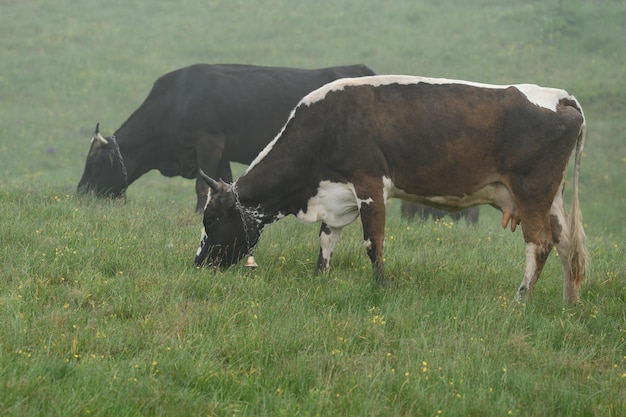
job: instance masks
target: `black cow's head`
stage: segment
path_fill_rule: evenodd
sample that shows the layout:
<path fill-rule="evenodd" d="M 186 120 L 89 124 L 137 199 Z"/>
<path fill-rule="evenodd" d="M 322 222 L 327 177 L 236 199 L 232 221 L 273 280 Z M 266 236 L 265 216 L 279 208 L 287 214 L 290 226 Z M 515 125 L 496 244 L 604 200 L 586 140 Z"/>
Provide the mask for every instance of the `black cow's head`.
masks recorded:
<path fill-rule="evenodd" d="M 97 124 L 91 142 L 91 147 L 88 154 L 83 174 L 79 182 L 77 189 L 78 193 L 85 193 L 92 192 L 96 195 L 100 196 L 115 197 L 123 197 L 128 184 L 126 168 L 117 143 L 114 136 L 104 137 L 99 133 L 99 124 Z"/>
<path fill-rule="evenodd" d="M 203 219 L 204 227 L 199 247 L 196 254 L 195 261 L 196 265 L 200 266 L 204 264 L 221 268 L 226 268 L 237 262 L 245 256 L 258 240 L 260 233 L 257 226 L 246 219 L 245 210 L 240 206 L 232 186 L 222 181 L 216 181 L 200 171 L 201 175 L 210 188 L 209 199 L 204 210 Z"/>

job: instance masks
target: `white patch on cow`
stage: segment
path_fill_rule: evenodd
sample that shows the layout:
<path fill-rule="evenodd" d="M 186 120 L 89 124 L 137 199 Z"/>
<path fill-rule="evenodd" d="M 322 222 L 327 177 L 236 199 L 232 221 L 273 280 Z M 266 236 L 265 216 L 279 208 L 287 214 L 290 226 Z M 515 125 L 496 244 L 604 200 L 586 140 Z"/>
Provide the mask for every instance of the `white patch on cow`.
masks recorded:
<path fill-rule="evenodd" d="M 537 105 L 556 112 L 558 102 L 562 99 L 567 98 L 571 98 L 571 95 L 565 90 L 543 87 L 532 84 L 523 84 L 519 85 L 513 85 L 526 96 L 529 101 Z"/>
<path fill-rule="evenodd" d="M 524 94 L 530 102 L 550 110 L 555 111 L 559 100 L 566 98 L 574 99 L 567 91 L 559 89 L 543 87 L 532 84 L 502 85 L 497 85 L 467 81 L 441 78 L 426 77 L 402 75 L 381 75 L 374 76 L 340 79 L 327 84 L 310 93 L 302 99 L 300 103 L 309 106 L 314 103 L 323 100 L 329 92 L 342 90 L 346 87 L 351 86 L 368 85 L 376 87 L 384 85 L 395 84 L 406 85 L 424 83 L 436 85 L 455 84 L 462 84 L 481 88 L 498 89 L 502 89 L 514 87 Z"/>
<path fill-rule="evenodd" d="M 322 269 L 327 269 L 330 267 L 330 263 L 334 249 L 341 237 L 342 229 L 340 228 L 329 227 L 330 233 L 326 233 L 322 232 L 320 235 L 320 247 L 322 254 L 323 262 Z"/>
<path fill-rule="evenodd" d="M 353 184 L 349 183 L 339 183 L 328 181 L 322 181 L 319 186 L 316 195 L 310 198 L 307 204 L 306 212 L 301 210 L 297 213 L 297 218 L 301 221 L 307 223 L 313 223 L 322 221 L 334 228 L 341 228 L 353 222 L 359 216 L 359 207 L 364 203 L 368 204 L 373 200 L 369 199 L 363 200 L 358 198 Z"/>
<path fill-rule="evenodd" d="M 368 239 L 364 241 L 364 245 L 367 250 L 371 249 L 372 245 L 372 243 L 370 239 L 368 237 Z"/>
<path fill-rule="evenodd" d="M 360 210 L 363 204 L 371 204 L 373 201 L 374 200 L 370 197 L 366 199 L 361 199 L 357 198 L 357 206 L 359 210 Z"/>
<path fill-rule="evenodd" d="M 384 176 L 383 176 L 382 180 L 383 184 L 383 197 L 385 205 L 387 201 L 390 197 L 390 193 L 393 193 L 396 188 L 391 179 Z"/>
<path fill-rule="evenodd" d="M 333 81 L 315 90 L 304 97 L 300 102 L 300 104 L 309 106 L 314 103 L 323 100 L 329 92 L 342 90 L 346 87 L 351 86 L 370 85 L 375 87 L 383 85 L 396 84 L 401 84 L 405 85 L 423 82 L 427 79 L 423 77 L 408 76 L 406 75 L 384 75 L 382 76 L 372 76 L 352 78 L 345 78 Z"/>

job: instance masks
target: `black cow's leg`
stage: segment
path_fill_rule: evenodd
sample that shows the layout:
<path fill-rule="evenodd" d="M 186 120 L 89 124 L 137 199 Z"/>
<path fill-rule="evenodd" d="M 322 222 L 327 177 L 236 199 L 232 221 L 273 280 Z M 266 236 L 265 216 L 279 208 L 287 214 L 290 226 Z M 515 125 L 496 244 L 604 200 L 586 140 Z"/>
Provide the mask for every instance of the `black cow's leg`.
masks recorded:
<path fill-rule="evenodd" d="M 217 136 L 205 133 L 195 135 L 195 144 L 197 159 L 197 164 L 198 168 L 203 170 L 209 177 L 218 179 L 224 174 L 225 167 L 222 163 L 222 157 L 224 148 L 225 138 L 221 136 Z M 196 180 L 196 187 L 197 201 L 196 212 L 202 212 L 206 204 L 208 192 L 208 186 L 198 172 Z M 230 167 L 226 161 L 228 173 L 232 181 L 232 174 L 230 174 Z M 230 181 L 226 178 L 221 178 L 226 181 Z"/>
<path fill-rule="evenodd" d="M 448 213 L 443 210 L 437 209 L 431 207 L 430 210 L 429 210 L 434 220 L 440 220 L 444 218 L 447 214 Z"/>
<path fill-rule="evenodd" d="M 203 211 L 207 200 L 209 187 L 208 186 L 202 177 L 198 176 L 196 179 L 196 184 L 197 204 L 196 211 L 200 213 Z M 226 182 L 232 182 L 232 174 L 229 161 L 220 160 L 216 171 L 217 175 L 208 171 L 203 170 L 206 174 L 213 178 L 221 179 Z"/>
<path fill-rule="evenodd" d="M 218 179 L 220 179 L 227 183 L 231 183 L 233 181 L 233 177 L 231 169 L 230 162 L 224 159 L 221 159 L 218 165 L 217 173 L 218 175 Z"/>
<path fill-rule="evenodd" d="M 382 195 L 375 197 L 361 200 L 359 210 L 363 228 L 364 242 L 368 256 L 372 263 L 375 279 L 377 283 L 384 286 L 386 283 L 384 272 L 384 260 L 383 256 L 385 217 L 385 202 Z"/>
<path fill-rule="evenodd" d="M 197 201 L 196 212 L 202 213 L 206 204 L 208 195 L 208 191 L 209 187 L 208 186 L 202 177 L 198 176 L 196 179 L 196 184 L 195 188 L 197 197 Z"/>
<path fill-rule="evenodd" d="M 468 223 L 475 224 L 478 222 L 479 216 L 479 207 L 477 206 L 473 206 L 475 207 L 471 207 L 464 211 Z"/>
<path fill-rule="evenodd" d="M 327 271 L 330 267 L 331 258 L 335 247 L 341 236 L 342 228 L 334 228 L 329 226 L 325 223 L 322 223 L 319 234 L 320 244 L 320 250 L 315 272 L 316 273 Z"/>
<path fill-rule="evenodd" d="M 418 218 L 421 220 L 428 220 L 429 214 L 428 208 L 427 207 L 420 204 L 414 204 L 415 210 L 414 214 L 414 218 Z"/>
<path fill-rule="evenodd" d="M 401 216 L 405 219 L 410 220 L 414 220 L 417 210 L 417 205 L 413 203 L 411 203 L 407 201 L 402 201 L 401 206 Z"/>

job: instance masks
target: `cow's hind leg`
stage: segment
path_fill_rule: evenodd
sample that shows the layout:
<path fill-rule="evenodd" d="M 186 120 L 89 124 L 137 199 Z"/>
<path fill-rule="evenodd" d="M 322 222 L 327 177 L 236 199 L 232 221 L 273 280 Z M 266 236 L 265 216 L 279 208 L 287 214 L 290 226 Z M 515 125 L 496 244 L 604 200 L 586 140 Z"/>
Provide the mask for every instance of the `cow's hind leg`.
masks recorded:
<path fill-rule="evenodd" d="M 329 226 L 325 223 L 322 223 L 319 234 L 320 244 L 320 250 L 315 273 L 326 271 L 330 268 L 330 263 L 334 249 L 341 236 L 342 228 L 334 228 Z"/>
<path fill-rule="evenodd" d="M 189 137 L 193 141 L 196 153 L 196 163 L 198 168 L 203 170 L 205 174 L 212 178 L 221 179 L 226 182 L 232 182 L 232 176 L 229 161 L 222 160 L 226 137 L 219 135 L 215 135 L 204 132 L 196 134 Z M 196 183 L 197 202 L 196 211 L 201 213 L 203 211 L 207 201 L 208 187 L 198 172 Z"/>
<path fill-rule="evenodd" d="M 526 260 L 524 277 L 517 291 L 516 298 L 518 301 L 525 297 L 530 297 L 547 259 L 554 245 L 550 218 L 549 214 L 538 216 L 525 215 L 522 212 L 522 225 L 524 237 L 526 244 Z"/>
<path fill-rule="evenodd" d="M 381 195 L 372 199 L 362 200 L 359 208 L 363 229 L 364 241 L 368 256 L 372 263 L 375 279 L 377 283 L 384 286 L 386 282 L 384 274 L 384 266 L 383 249 L 384 245 L 385 211 L 385 203 L 381 192 Z"/>
<path fill-rule="evenodd" d="M 523 280 L 517 291 L 515 299 L 519 301 L 526 297 L 530 297 L 537 281 L 542 271 L 549 254 L 553 246 L 551 243 L 546 242 L 542 244 L 527 242 L 526 245 L 526 266 Z"/>
<path fill-rule="evenodd" d="M 551 210 L 551 221 L 552 231 L 563 270 L 563 296 L 565 300 L 571 303 L 575 303 L 579 302 L 579 292 L 580 280 L 574 279 L 570 262 L 572 249 L 570 235 L 571 235 L 570 222 L 565 210 L 562 191 L 564 186 L 562 185 L 554 200 Z"/>

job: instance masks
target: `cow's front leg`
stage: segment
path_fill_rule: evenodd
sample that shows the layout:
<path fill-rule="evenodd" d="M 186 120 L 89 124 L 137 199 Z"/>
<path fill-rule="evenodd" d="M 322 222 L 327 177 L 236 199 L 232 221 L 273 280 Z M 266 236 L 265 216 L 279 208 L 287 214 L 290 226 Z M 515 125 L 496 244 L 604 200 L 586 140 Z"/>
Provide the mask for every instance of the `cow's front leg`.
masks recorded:
<path fill-rule="evenodd" d="M 216 162 L 217 168 L 209 164 L 203 164 L 198 161 L 198 165 L 208 176 L 222 180 L 228 183 L 232 182 L 232 173 L 229 161 L 223 159 L 218 162 Z M 197 201 L 196 212 L 202 213 L 207 201 L 209 188 L 206 182 L 198 172 L 196 180 L 196 187 Z"/>
<path fill-rule="evenodd" d="M 374 277 L 377 283 L 383 286 L 386 285 L 384 273 L 384 258 L 383 258 L 385 218 L 385 202 L 382 195 L 376 199 L 370 199 L 360 200 L 359 209 L 363 228 L 364 242 L 368 255 L 372 263 L 374 273 Z"/>
<path fill-rule="evenodd" d="M 323 272 L 329 269 L 333 251 L 341 236 L 342 228 L 330 227 L 326 223 L 322 223 L 319 234 L 320 244 L 320 249 L 317 263 L 315 273 Z"/>
<path fill-rule="evenodd" d="M 197 134 L 193 137 L 197 160 L 197 167 L 203 170 L 209 177 L 221 179 L 227 182 L 233 181 L 229 163 L 230 162 L 222 160 L 223 153 L 226 138 L 220 135 L 214 135 L 203 132 Z M 196 186 L 197 202 L 196 211 L 202 213 L 206 204 L 209 187 L 198 172 L 196 180 Z"/>
<path fill-rule="evenodd" d="M 196 213 L 202 214 L 206 205 L 208 196 L 208 192 L 209 188 L 203 178 L 199 174 L 196 178 L 195 190 L 196 192 L 197 198 Z"/>
<path fill-rule="evenodd" d="M 227 183 L 232 183 L 233 179 L 232 171 L 231 168 L 230 163 L 227 159 L 222 158 L 219 162 L 217 171 L 218 177 L 221 180 Z"/>

